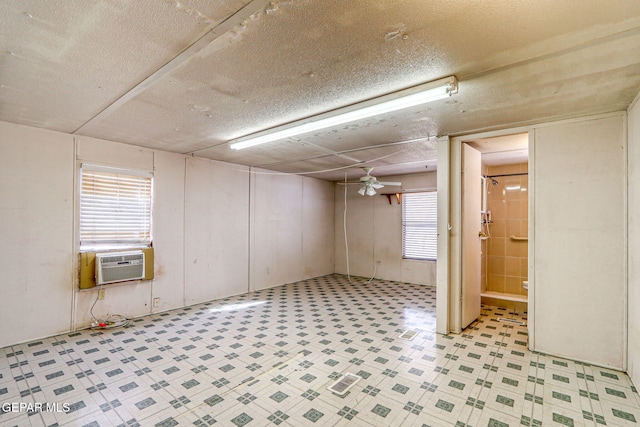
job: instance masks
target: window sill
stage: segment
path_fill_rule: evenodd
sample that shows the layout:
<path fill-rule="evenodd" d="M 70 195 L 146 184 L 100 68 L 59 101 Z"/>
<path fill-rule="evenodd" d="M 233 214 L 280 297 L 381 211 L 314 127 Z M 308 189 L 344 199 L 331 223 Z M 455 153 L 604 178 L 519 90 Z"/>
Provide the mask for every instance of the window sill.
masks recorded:
<path fill-rule="evenodd" d="M 128 251 L 148 249 L 152 247 L 151 245 L 136 245 L 118 246 L 114 246 L 108 245 L 110 246 L 87 246 L 79 248 L 79 253 L 109 252 L 122 251 Z"/>

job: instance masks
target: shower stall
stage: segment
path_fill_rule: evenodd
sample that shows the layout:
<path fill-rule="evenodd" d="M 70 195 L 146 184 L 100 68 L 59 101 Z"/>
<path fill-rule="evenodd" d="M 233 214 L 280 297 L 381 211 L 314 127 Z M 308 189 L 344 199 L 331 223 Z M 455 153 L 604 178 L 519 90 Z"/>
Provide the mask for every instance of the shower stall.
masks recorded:
<path fill-rule="evenodd" d="M 480 233 L 482 257 L 482 276 L 481 283 L 483 304 L 507 308 L 520 312 L 527 311 L 527 290 L 523 285 L 528 280 L 528 163 L 519 163 L 510 165 L 482 166 L 486 173 L 481 177 L 482 191 L 482 200 L 480 216 Z"/>

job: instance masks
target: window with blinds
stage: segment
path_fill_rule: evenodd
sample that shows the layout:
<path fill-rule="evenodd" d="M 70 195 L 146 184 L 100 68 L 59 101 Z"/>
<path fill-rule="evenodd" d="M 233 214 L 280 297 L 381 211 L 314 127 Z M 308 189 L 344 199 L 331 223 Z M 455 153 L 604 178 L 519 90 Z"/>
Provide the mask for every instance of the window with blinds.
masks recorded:
<path fill-rule="evenodd" d="M 407 259 L 428 260 L 437 260 L 437 194 L 434 190 L 430 192 L 406 193 L 402 194 L 402 235 L 403 257 Z"/>
<path fill-rule="evenodd" d="M 99 250 L 121 248 L 142 247 L 151 245 L 152 206 L 152 174 L 143 172 L 115 169 L 83 164 L 81 171 L 80 204 L 80 250 Z"/>

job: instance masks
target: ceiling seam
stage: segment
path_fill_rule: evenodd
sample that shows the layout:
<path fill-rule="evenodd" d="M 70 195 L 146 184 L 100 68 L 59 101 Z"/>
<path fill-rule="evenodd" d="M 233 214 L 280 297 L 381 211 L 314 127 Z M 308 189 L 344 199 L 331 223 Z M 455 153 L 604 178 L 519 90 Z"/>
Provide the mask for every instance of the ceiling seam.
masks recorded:
<path fill-rule="evenodd" d="M 423 138 L 419 138 L 376 145 L 339 151 L 332 154 L 325 154 L 302 158 L 260 165 L 254 165 L 257 167 L 265 168 L 275 166 L 279 166 L 298 162 L 318 159 L 335 155 L 336 156 L 353 152 L 366 151 L 374 149 L 391 147 L 401 145 L 423 141 L 427 141 L 435 137 L 425 137 Z M 357 161 L 363 163 L 367 161 L 353 159 Z"/>
<path fill-rule="evenodd" d="M 76 134 L 82 131 L 82 129 L 104 119 L 120 107 L 150 87 L 155 83 L 188 61 L 203 50 L 217 39 L 249 17 L 253 14 L 263 9 L 269 4 L 271 0 L 252 0 L 252 1 L 210 29 L 197 40 L 190 45 L 181 52 L 106 107 L 71 133 Z"/>
<path fill-rule="evenodd" d="M 543 54 L 511 63 L 497 66 L 480 71 L 464 75 L 465 74 L 456 74 L 458 81 L 470 80 L 494 73 L 525 65 L 531 63 L 563 55 L 589 47 L 620 38 L 630 36 L 640 32 L 640 27 L 635 27 L 630 29 L 593 39 L 567 47 L 563 49 Z"/>

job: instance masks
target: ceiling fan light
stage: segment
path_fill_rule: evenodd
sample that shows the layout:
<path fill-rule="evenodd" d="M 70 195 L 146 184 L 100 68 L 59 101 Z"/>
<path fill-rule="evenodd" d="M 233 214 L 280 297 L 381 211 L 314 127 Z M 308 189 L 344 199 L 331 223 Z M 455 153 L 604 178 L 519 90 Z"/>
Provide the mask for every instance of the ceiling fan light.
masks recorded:
<path fill-rule="evenodd" d="M 403 109 L 416 106 L 447 97 L 457 92 L 457 79 L 453 76 L 434 81 L 365 101 L 315 116 L 259 132 L 231 141 L 229 146 L 233 149 L 242 149 L 315 131 Z"/>
<path fill-rule="evenodd" d="M 358 190 L 358 194 L 363 195 L 361 196 L 365 195 L 365 192 L 366 190 L 364 186 L 363 186 Z"/>
<path fill-rule="evenodd" d="M 375 195 L 376 193 L 375 189 L 371 186 L 368 186 L 366 191 L 366 195 L 371 196 Z"/>

